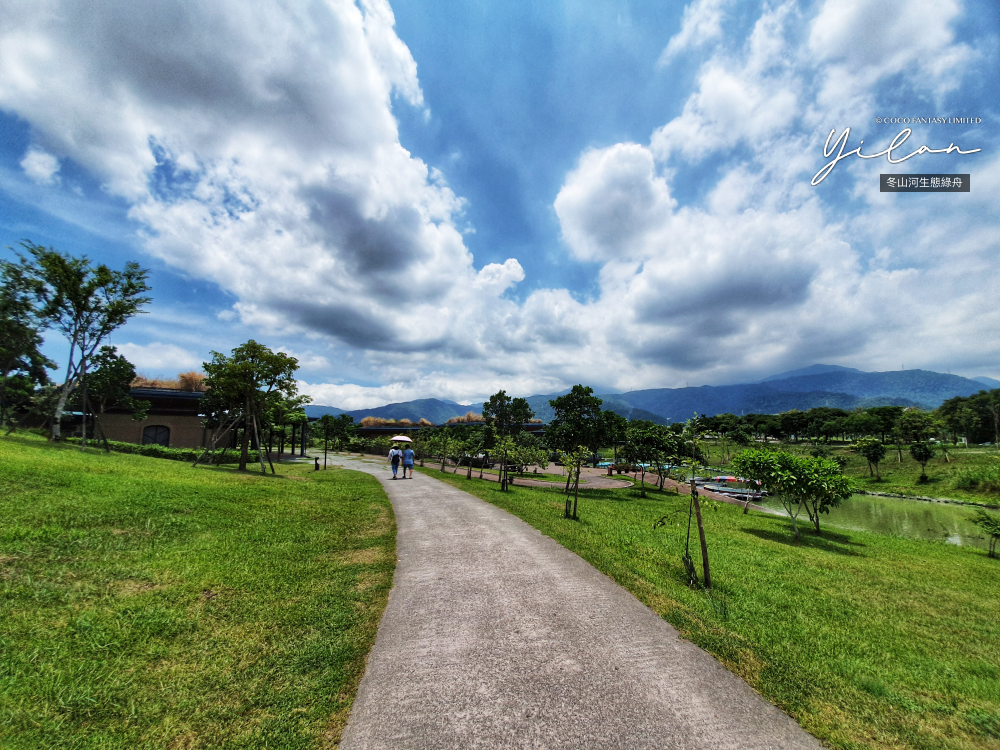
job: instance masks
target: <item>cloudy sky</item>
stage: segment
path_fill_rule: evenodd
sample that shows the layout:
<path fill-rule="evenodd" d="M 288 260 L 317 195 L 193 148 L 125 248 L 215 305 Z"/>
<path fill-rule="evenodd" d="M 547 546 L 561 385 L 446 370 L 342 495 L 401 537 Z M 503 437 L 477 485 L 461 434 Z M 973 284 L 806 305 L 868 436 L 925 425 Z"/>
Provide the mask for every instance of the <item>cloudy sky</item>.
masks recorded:
<path fill-rule="evenodd" d="M 26 239 L 117 266 L 132 258 L 151 270 L 154 303 L 112 339 L 146 374 L 172 375 L 252 337 L 300 358 L 302 387 L 317 402 L 352 408 L 430 396 L 473 402 L 501 387 L 518 394 L 553 392 L 577 381 L 616 390 L 737 382 L 819 362 L 879 370 L 917 367 L 1000 378 L 1000 10 L 993 0 L 833 0 L 811 3 L 696 0 L 688 5 L 618 0 L 459 3 L 448 0 L 138 3 L 121 0 L 6 0 L 0 7 L 0 247 Z M 920 154 L 903 163 L 847 157 L 814 187 L 829 132 L 851 129 L 845 151 L 882 152 L 906 125 L 878 121 L 903 117 L 972 118 L 979 121 L 918 124 L 894 156 L 954 144 L 975 154 Z M 970 193 L 880 193 L 879 173 L 970 173 Z M 47 351 L 58 360 L 66 351 L 51 332 Z"/>

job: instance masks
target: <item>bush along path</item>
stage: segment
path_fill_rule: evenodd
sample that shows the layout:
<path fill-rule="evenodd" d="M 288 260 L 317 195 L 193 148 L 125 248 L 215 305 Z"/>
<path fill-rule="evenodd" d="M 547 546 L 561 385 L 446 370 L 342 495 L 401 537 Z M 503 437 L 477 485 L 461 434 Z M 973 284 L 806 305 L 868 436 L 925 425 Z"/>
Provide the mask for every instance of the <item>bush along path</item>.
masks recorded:
<path fill-rule="evenodd" d="M 683 639 L 668 623 L 586 562 L 510 514 L 419 472 L 413 480 L 391 482 L 386 466 L 337 457 L 340 464 L 372 473 L 382 480 L 396 513 L 398 562 L 394 585 L 341 745 L 345 750 L 376 748 L 581 747 L 659 748 L 819 748 L 817 741 L 707 653 Z"/>

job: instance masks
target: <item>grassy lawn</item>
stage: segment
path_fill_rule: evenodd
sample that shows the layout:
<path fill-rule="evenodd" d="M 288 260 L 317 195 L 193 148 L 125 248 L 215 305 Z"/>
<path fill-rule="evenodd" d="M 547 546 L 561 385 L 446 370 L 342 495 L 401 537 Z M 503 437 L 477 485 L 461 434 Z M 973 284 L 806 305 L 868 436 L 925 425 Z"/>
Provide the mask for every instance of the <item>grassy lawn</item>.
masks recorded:
<path fill-rule="evenodd" d="M 879 467 L 880 479 L 868 476 L 868 466 L 864 458 L 848 450 L 846 445 L 836 443 L 825 446 L 832 456 L 842 456 L 848 460 L 843 473 L 852 478 L 859 491 L 951 498 L 970 502 L 1000 505 L 1000 493 L 995 488 L 995 483 L 978 486 L 968 480 L 982 475 L 1000 477 L 1000 452 L 993 448 L 975 446 L 968 448 L 949 448 L 950 462 L 945 462 L 938 447 L 936 455 L 926 466 L 928 481 L 920 482 L 921 467 L 910 455 L 908 447 L 904 447 L 901 462 L 895 448 L 889 445 L 887 455 Z M 796 454 L 808 455 L 813 448 L 810 444 L 803 442 L 796 444 L 770 444 L 773 448 Z M 711 444 L 709 450 L 712 465 L 721 468 L 726 466 L 721 448 Z M 730 450 L 734 454 L 739 450 Z"/>
<path fill-rule="evenodd" d="M 87 453 L 27 436 L 0 440 L 0 748 L 330 748 L 339 740 L 391 586 L 395 561 L 395 524 L 390 504 L 378 482 L 368 475 L 336 469 L 315 473 L 307 466 L 281 466 L 276 478 L 132 455 Z"/>
<path fill-rule="evenodd" d="M 423 471 L 515 514 L 605 572 L 787 712 L 828 745 L 839 748 L 1000 748 L 1000 562 L 979 550 L 860 532 L 825 531 L 820 538 L 806 531 L 802 543 L 793 545 L 787 521 L 725 504 L 707 503 L 705 512 L 715 597 L 685 586 L 682 562 L 688 497 L 647 490 L 649 497 L 641 501 L 636 490 L 580 490 L 580 522 L 562 520 L 563 496 L 558 487 L 521 487 L 502 494 L 495 483 Z M 653 530 L 654 521 L 667 515 L 669 526 Z M 700 570 L 695 530 L 693 556 Z"/>

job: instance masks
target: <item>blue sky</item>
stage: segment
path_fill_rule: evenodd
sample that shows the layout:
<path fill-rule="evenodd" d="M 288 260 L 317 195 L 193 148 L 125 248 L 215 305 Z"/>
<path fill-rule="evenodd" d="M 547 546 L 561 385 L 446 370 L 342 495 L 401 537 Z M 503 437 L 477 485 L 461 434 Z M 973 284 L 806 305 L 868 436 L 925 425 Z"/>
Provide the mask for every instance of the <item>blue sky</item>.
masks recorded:
<path fill-rule="evenodd" d="M 502 387 L 516 393 L 551 392 L 580 381 L 617 389 L 737 382 L 821 361 L 879 371 L 904 366 L 1000 377 L 996 289 L 1000 283 L 1000 81 L 1000 12 L 994 2 L 849 0 L 808 3 L 691 2 L 478 3 L 367 0 L 293 4 L 220 2 L 202 9 L 185 4 L 77 3 L 7 3 L 0 19 L 0 246 L 27 239 L 118 266 L 132 258 L 151 269 L 154 303 L 112 338 L 145 374 L 171 375 L 252 337 L 300 357 L 302 389 L 320 403 L 356 408 L 429 395 L 471 402 Z M 877 123 L 876 117 L 979 117 L 980 123 L 915 124 L 902 152 L 955 145 L 978 154 L 919 155 L 902 164 L 847 158 L 819 185 L 811 187 L 829 130 L 852 128 L 848 149 L 883 150 L 906 125 Z M 960 194 L 880 194 L 878 173 L 971 173 L 972 191 Z M 46 348 L 59 361 L 65 349 L 52 332 Z"/>

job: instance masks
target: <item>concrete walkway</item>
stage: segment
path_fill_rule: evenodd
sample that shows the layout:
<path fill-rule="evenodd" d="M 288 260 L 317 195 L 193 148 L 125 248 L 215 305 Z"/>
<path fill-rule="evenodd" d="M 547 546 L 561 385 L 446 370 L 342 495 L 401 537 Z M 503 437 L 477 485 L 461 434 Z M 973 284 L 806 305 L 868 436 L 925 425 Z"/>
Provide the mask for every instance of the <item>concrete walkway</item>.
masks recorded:
<path fill-rule="evenodd" d="M 346 750 L 401 748 L 761 748 L 819 748 L 819 743 L 701 649 L 679 638 L 676 630 L 622 588 L 569 551 L 510 514 L 427 476 L 393 482 L 383 463 L 336 458 L 338 465 L 371 473 L 382 480 L 396 511 L 398 564 L 392 591 L 340 747 Z"/>

